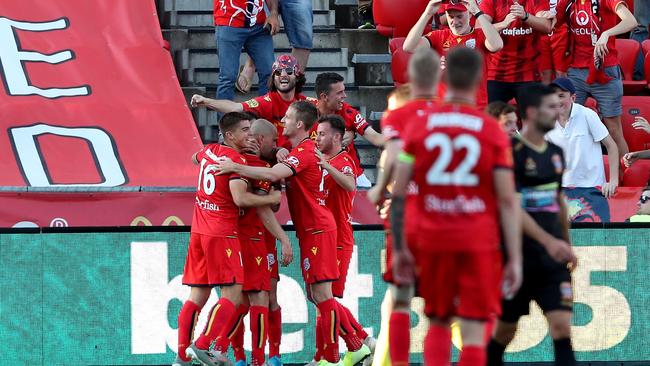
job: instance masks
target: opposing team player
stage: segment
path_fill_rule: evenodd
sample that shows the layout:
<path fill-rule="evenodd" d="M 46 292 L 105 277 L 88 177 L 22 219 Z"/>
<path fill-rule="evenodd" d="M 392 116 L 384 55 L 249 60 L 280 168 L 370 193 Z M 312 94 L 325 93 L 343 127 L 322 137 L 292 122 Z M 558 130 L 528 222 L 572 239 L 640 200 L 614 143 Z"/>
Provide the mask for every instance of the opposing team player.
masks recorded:
<path fill-rule="evenodd" d="M 459 317 L 463 344 L 459 366 L 485 366 L 485 323 L 499 307 L 502 270 L 499 231 L 500 220 L 508 253 L 504 276 L 505 295 L 513 296 L 521 284 L 521 244 L 518 201 L 515 196 L 511 154 L 507 138 L 495 120 L 476 109 L 475 95 L 481 79 L 482 57 L 477 51 L 459 46 L 448 53 L 447 75 L 448 92 L 443 103 L 430 109 L 426 115 L 412 119 L 403 136 L 404 146 L 399 156 L 391 208 L 391 221 L 393 232 L 393 275 L 397 283 L 412 284 L 417 276 L 419 283 L 419 293 L 425 300 L 425 313 L 430 317 L 430 325 L 424 347 L 424 358 L 427 365 L 449 365 L 451 344 L 450 320 L 455 316 Z M 405 199 L 410 179 L 417 184 L 416 215 L 405 215 Z M 404 243 L 404 222 L 411 228 L 406 236 L 409 246 Z M 411 248 L 417 253 L 414 258 Z"/>
<path fill-rule="evenodd" d="M 488 366 L 503 365 L 503 354 L 506 347 L 514 337 L 520 317 L 529 313 L 529 305 L 532 299 L 541 307 L 547 319 L 555 351 L 555 364 L 565 366 L 576 365 L 571 343 L 570 335 L 573 297 L 570 272 L 567 268 L 568 263 L 575 264 L 576 260 L 569 243 L 569 224 L 566 204 L 562 194 L 562 174 L 565 166 L 561 147 L 545 141 L 544 135 L 553 128 L 560 112 L 560 100 L 552 88 L 537 83 L 519 91 L 517 102 L 523 122 L 521 134 L 512 138 L 516 186 L 523 204 L 523 233 L 524 280 L 520 290 L 514 298 L 503 301 L 502 312 L 495 329 L 493 337 L 488 347 Z"/>
<path fill-rule="evenodd" d="M 409 60 L 408 69 L 409 83 L 411 91 L 411 100 L 401 107 L 386 113 L 381 122 L 382 132 L 385 139 L 385 146 L 380 159 L 379 173 L 376 185 L 368 191 L 368 199 L 375 204 L 383 205 L 382 212 L 388 213 L 390 209 L 390 199 L 384 201 L 394 180 L 394 170 L 398 154 L 402 147 L 402 135 L 408 121 L 423 111 L 433 107 L 436 102 L 436 94 L 440 71 L 440 60 L 436 52 L 429 48 L 419 48 Z M 413 284 L 403 284 L 395 283 L 393 276 L 392 263 L 392 237 L 389 220 L 389 213 L 383 216 L 386 238 L 386 270 L 384 274 L 384 280 L 389 283 L 392 301 L 388 338 L 390 356 L 392 364 L 399 365 L 407 365 L 409 357 L 410 333 L 410 305 L 414 292 Z"/>
<path fill-rule="evenodd" d="M 266 119 L 274 124 L 278 132 L 278 146 L 292 149 L 282 132 L 284 127 L 281 121 L 292 102 L 308 99 L 301 93 L 306 80 L 304 75 L 300 70 L 299 62 L 292 56 L 287 54 L 278 56 L 272 67 L 272 74 L 269 80 L 269 93 L 240 103 L 229 100 L 217 100 L 204 97 L 196 94 L 192 96 L 191 107 L 205 107 L 222 113 L 247 111 L 253 113 L 259 118 Z"/>
<path fill-rule="evenodd" d="M 228 361 L 224 354 L 209 352 L 208 347 L 218 337 L 222 337 L 237 323 L 236 308 L 242 301 L 242 287 L 244 276 L 241 260 L 241 249 L 238 237 L 238 225 L 239 207 L 256 207 L 277 204 L 280 199 L 280 192 L 271 192 L 264 197 L 248 192 L 248 183 L 239 174 L 216 175 L 215 161 L 225 157 L 243 164 L 247 163 L 240 153 L 246 148 L 250 132 L 250 123 L 249 116 L 239 113 L 228 113 L 219 121 L 219 126 L 224 136 L 224 145 L 212 144 L 206 146 L 193 157 L 194 161 L 200 165 L 199 178 L 193 216 L 189 247 L 183 275 L 183 284 L 191 286 L 190 297 L 183 305 L 178 318 L 178 355 L 175 365 L 191 365 L 190 357 L 210 366 L 226 364 Z M 194 326 L 201 310 L 209 297 L 211 288 L 216 286 L 221 287 L 221 296 L 218 302 L 211 310 L 208 324 L 197 340 L 191 344 Z"/>
<path fill-rule="evenodd" d="M 431 17 L 435 15 L 442 4 L 442 0 L 431 0 L 428 4 L 423 14 L 407 35 L 403 47 L 404 51 L 411 52 L 418 48 L 425 47 L 432 47 L 441 56 L 441 67 L 444 71 L 446 54 L 452 48 L 461 46 L 479 50 L 484 56 L 499 51 L 503 46 L 503 41 L 495 28 L 480 9 L 476 0 L 467 0 L 454 4 L 450 3 L 443 5 L 449 27 L 432 31 L 422 36 L 426 26 L 430 23 Z M 487 80 L 484 76 L 478 91 L 477 100 L 478 106 L 483 109 L 487 104 Z M 470 15 L 476 19 L 476 24 L 481 27 L 474 28 L 470 22 Z M 444 96 L 444 83 L 440 83 L 439 95 Z"/>
<path fill-rule="evenodd" d="M 333 297 L 343 298 L 348 270 L 353 253 L 354 241 L 352 226 L 352 208 L 354 197 L 356 193 L 355 172 L 357 168 L 352 159 L 342 146 L 342 140 L 345 133 L 345 123 L 339 115 L 330 115 L 319 118 L 318 122 L 316 142 L 320 156 L 320 165 L 323 170 L 323 186 L 326 196 L 326 204 L 332 213 L 337 226 L 337 261 L 339 269 L 339 279 L 332 284 Z M 367 334 L 351 313 L 346 313 L 341 319 L 341 334 L 351 334 L 345 339 L 348 350 L 354 351 L 359 349 L 359 340 L 369 347 L 367 354 L 359 353 L 361 356 L 371 358 L 375 345 L 375 340 Z M 347 353 L 344 359 L 344 366 L 353 366 L 356 362 L 352 358 L 353 353 Z M 348 312 L 348 308 L 342 307 L 342 310 Z"/>
<path fill-rule="evenodd" d="M 246 360 L 243 343 L 244 333 L 244 324 L 243 319 L 250 309 L 250 328 L 252 335 L 252 360 L 251 365 L 262 365 L 265 361 L 265 347 L 270 324 L 269 294 L 271 290 L 271 264 L 268 259 L 276 260 L 270 257 L 266 243 L 265 226 L 269 228 L 273 235 L 273 245 L 277 236 L 282 246 L 282 264 L 286 266 L 292 261 L 292 249 L 289 239 L 277 221 L 270 206 L 261 207 L 244 209 L 239 219 L 239 236 L 241 245 L 243 266 L 245 273 L 243 288 L 244 300 L 238 308 L 238 315 L 240 320 L 235 330 L 229 334 L 229 338 L 221 338 L 215 345 L 215 349 L 224 350 L 228 348 L 228 342 L 232 343 L 237 366 L 246 366 Z M 256 119 L 251 125 L 251 145 L 243 155 L 248 165 L 270 167 L 269 163 L 262 159 L 274 159 L 274 152 L 277 140 L 277 131 L 273 124 L 263 119 Z M 269 181 L 249 179 L 249 189 L 256 194 L 268 194 L 272 187 Z M 274 364 L 280 363 L 279 354 L 270 353 L 269 363 Z"/>
<path fill-rule="evenodd" d="M 331 213 L 325 205 L 325 196 L 321 186 L 323 175 L 319 165 L 314 141 L 310 139 L 310 131 L 317 119 L 318 111 L 314 105 L 305 101 L 297 101 L 290 106 L 283 120 L 285 127 L 283 132 L 294 147 L 286 159 L 270 168 L 252 167 L 226 159 L 219 161 L 216 167 L 224 174 L 240 174 L 251 178 L 275 181 L 286 178 L 289 209 L 299 242 L 303 277 L 305 281 L 309 299 L 316 304 L 322 319 L 322 335 L 324 340 L 323 365 L 340 363 L 338 350 L 339 322 L 347 313 L 332 295 L 332 282 L 339 279 L 336 248 L 336 224 Z M 360 348 L 350 357 L 357 358 L 367 352 L 367 346 L 361 344 Z"/>

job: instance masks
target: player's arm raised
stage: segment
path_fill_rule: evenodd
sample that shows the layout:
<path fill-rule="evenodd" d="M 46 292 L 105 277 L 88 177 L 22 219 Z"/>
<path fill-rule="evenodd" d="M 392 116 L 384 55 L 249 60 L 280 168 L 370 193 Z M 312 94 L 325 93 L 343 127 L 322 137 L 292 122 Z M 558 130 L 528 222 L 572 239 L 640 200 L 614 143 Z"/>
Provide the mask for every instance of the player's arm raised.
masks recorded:
<path fill-rule="evenodd" d="M 229 100 L 218 100 L 209 98 L 196 94 L 194 94 L 191 99 L 191 107 L 203 107 L 223 113 L 236 112 L 243 112 L 243 106 L 239 103 L 234 102 Z"/>
<path fill-rule="evenodd" d="M 484 13 L 476 19 L 477 27 L 481 28 L 486 38 L 485 43 L 485 47 L 491 52 L 497 52 L 503 48 L 503 41 L 497 30 L 489 18 Z M 466 7 L 471 15 L 475 17 L 481 11 L 476 1 L 477 0 L 463 0 L 462 2 Z"/>
<path fill-rule="evenodd" d="M 415 52 L 416 49 L 423 47 L 429 47 L 429 42 L 421 35 L 424 33 L 426 26 L 430 24 L 430 20 L 437 12 L 443 0 L 430 0 L 421 16 L 409 32 L 403 44 L 403 50 L 406 52 Z"/>
<path fill-rule="evenodd" d="M 268 195 L 260 196 L 248 191 L 248 186 L 247 182 L 241 179 L 231 179 L 229 183 L 229 187 L 235 204 L 239 207 L 257 207 L 276 204 L 280 202 L 281 196 L 281 192 L 272 190 Z"/>
<path fill-rule="evenodd" d="M 219 174 L 235 173 L 252 179 L 263 180 L 274 182 L 293 176 L 293 171 L 286 165 L 282 163 L 279 163 L 270 168 L 249 166 L 235 163 L 230 158 L 225 158 L 216 162 L 215 166 L 220 173 Z"/>
<path fill-rule="evenodd" d="M 512 298 L 516 293 L 521 285 L 523 278 L 523 264 L 522 247 L 521 224 L 521 210 L 518 199 L 515 193 L 513 172 L 509 169 L 495 169 L 493 173 L 501 225 L 503 235 L 508 256 L 508 261 L 504 268 L 504 280 L 503 293 L 506 298 Z"/>
<path fill-rule="evenodd" d="M 408 184 L 412 176 L 413 170 L 414 157 L 402 151 L 399 155 L 395 173 L 396 179 L 393 189 L 393 194 L 390 215 L 390 221 L 393 238 L 393 270 L 395 281 L 399 284 L 406 285 L 413 284 L 415 279 L 414 270 L 415 261 L 405 242 L 404 231 L 404 225 L 405 203 Z"/>

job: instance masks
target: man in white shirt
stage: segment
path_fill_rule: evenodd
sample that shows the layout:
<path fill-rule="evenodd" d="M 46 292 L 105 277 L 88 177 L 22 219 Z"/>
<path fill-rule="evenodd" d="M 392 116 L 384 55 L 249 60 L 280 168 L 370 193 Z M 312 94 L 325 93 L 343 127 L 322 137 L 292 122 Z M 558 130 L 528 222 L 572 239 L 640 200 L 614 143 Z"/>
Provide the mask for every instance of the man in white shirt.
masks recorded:
<path fill-rule="evenodd" d="M 567 78 L 556 78 L 551 85 L 561 100 L 561 113 L 554 129 L 547 133 L 546 139 L 562 148 L 564 152 L 566 161 L 566 168 L 563 178 L 563 187 L 573 187 L 580 188 L 601 187 L 602 194 L 607 198 L 612 197 L 615 193 L 619 179 L 619 156 L 616 144 L 597 114 L 590 109 L 576 103 L 576 90 L 572 82 Z M 610 182 L 606 181 L 601 147 L 601 143 L 606 147 L 609 162 Z"/>

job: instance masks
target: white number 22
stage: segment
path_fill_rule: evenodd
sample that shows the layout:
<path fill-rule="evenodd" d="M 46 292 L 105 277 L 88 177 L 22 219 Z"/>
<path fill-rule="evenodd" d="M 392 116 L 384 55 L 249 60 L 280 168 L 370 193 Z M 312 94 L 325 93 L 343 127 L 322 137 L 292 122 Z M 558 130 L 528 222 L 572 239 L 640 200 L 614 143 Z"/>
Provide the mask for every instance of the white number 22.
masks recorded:
<path fill-rule="evenodd" d="M 433 133 L 425 139 L 425 146 L 428 151 L 432 151 L 436 148 L 440 149 L 439 156 L 427 173 L 426 180 L 429 185 L 448 185 L 475 186 L 479 184 L 479 179 L 477 175 L 470 172 L 476 165 L 480 156 L 481 148 L 479 141 L 473 136 L 468 134 L 462 134 L 452 139 L 447 134 L 441 133 Z M 463 161 L 451 172 L 446 171 L 452 160 L 454 152 L 462 149 L 466 150 L 466 155 Z"/>

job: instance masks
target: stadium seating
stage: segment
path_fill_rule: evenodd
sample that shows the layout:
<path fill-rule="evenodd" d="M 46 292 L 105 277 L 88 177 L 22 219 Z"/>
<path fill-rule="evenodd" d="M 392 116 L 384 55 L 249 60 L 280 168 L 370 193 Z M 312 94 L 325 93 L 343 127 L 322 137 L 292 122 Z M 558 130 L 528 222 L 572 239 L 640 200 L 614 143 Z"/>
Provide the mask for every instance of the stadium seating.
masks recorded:
<path fill-rule="evenodd" d="M 650 39 L 646 40 L 644 40 L 641 45 L 643 54 L 646 55 L 650 52 Z"/>
<path fill-rule="evenodd" d="M 624 95 L 637 95 L 647 87 L 647 81 L 637 81 L 633 80 L 634 69 L 639 51 L 640 53 L 641 46 L 637 41 L 628 39 L 616 39 L 616 49 L 618 52 L 618 58 L 623 75 L 623 79 Z"/>
<path fill-rule="evenodd" d="M 650 161 L 646 160 L 638 160 L 625 170 L 623 175 L 622 182 L 621 186 L 628 187 L 643 187 L 649 184 L 650 174 Z"/>
<path fill-rule="evenodd" d="M 646 53 L 645 55 L 644 64 L 644 73 L 646 80 L 647 84 L 648 82 L 648 86 L 650 89 L 650 53 Z"/>
<path fill-rule="evenodd" d="M 624 136 L 630 151 L 636 151 L 650 149 L 650 135 L 644 131 L 635 129 L 631 126 L 636 116 L 642 116 L 646 118 L 650 118 L 650 97 L 644 96 L 624 96 L 622 99 L 622 103 L 623 113 L 621 118 L 621 122 Z"/>
<path fill-rule="evenodd" d="M 373 15 L 376 27 L 378 32 L 383 35 L 390 38 L 397 37 L 405 37 L 424 11 L 428 2 L 423 0 L 400 0 L 398 6 L 396 1 L 392 0 L 373 0 Z M 428 28 L 425 32 L 431 31 L 429 26 Z"/>
<path fill-rule="evenodd" d="M 391 67 L 392 77 L 396 87 L 407 82 L 408 82 L 407 69 L 409 59 L 411 54 L 407 52 L 403 51 L 403 45 L 405 38 L 400 37 L 398 38 L 392 38 L 389 42 L 389 47 L 391 55 Z"/>

